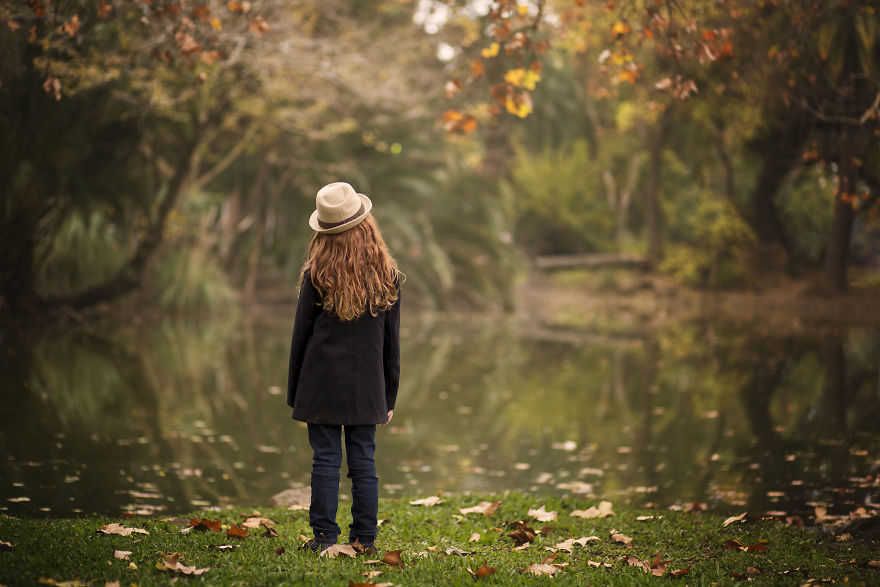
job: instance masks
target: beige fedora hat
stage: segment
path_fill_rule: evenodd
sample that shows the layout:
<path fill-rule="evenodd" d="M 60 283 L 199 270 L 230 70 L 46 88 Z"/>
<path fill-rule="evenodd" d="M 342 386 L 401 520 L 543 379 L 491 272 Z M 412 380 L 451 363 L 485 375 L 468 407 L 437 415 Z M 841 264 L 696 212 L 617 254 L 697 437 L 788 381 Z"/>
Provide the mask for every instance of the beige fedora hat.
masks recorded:
<path fill-rule="evenodd" d="M 351 185 L 345 182 L 335 182 L 324 186 L 316 194 L 316 209 L 309 218 L 309 225 L 314 231 L 322 233 L 339 233 L 354 227 L 365 219 L 372 209 L 372 202 L 366 195 L 357 193 Z"/>

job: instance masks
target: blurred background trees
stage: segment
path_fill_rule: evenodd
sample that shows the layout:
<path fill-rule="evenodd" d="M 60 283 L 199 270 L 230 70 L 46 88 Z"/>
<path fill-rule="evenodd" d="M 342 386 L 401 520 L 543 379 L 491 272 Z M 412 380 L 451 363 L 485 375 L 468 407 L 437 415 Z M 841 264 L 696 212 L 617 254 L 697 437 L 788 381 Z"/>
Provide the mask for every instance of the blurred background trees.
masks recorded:
<path fill-rule="evenodd" d="M 375 213 L 421 304 L 513 307 L 512 287 L 532 256 L 599 252 L 637 254 L 684 284 L 701 287 L 765 286 L 779 276 L 821 276 L 823 291 L 846 289 L 850 264 L 877 269 L 880 240 L 880 86 L 877 8 L 870 2 L 768 0 L 764 2 L 525 0 L 489 2 L 412 0 L 253 2 L 158 0 L 148 2 L 0 1 L 0 298 L 5 309 L 87 308 L 135 293 L 166 308 L 204 308 L 238 299 L 293 300 L 295 271 L 303 260 L 314 193 L 323 184 L 343 177 L 377 201 Z"/>

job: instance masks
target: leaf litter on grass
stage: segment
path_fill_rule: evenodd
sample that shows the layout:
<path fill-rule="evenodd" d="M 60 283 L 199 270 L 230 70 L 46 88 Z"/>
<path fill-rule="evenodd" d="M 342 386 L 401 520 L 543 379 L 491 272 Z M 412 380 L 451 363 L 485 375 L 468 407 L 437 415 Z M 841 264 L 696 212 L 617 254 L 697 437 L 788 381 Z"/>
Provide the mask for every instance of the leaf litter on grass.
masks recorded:
<path fill-rule="evenodd" d="M 527 513 L 528 516 L 542 522 L 555 521 L 558 516 L 557 512 L 553 511 L 547 511 L 544 505 L 542 505 L 536 509 L 529 509 Z"/>
<path fill-rule="evenodd" d="M 112 535 L 129 536 L 134 533 L 137 534 L 149 535 L 148 531 L 144 529 L 132 527 L 126 527 L 118 523 L 110 523 L 103 526 L 97 530 L 98 533 L 106 535 Z"/>
<path fill-rule="evenodd" d="M 165 553 L 162 558 L 155 565 L 158 570 L 178 574 L 189 576 L 199 576 L 208 572 L 211 567 L 201 568 L 185 565 L 180 562 L 181 557 L 180 553 Z"/>
<path fill-rule="evenodd" d="M 481 514 L 485 516 L 489 516 L 493 515 L 501 504 L 501 501 L 484 501 L 474 506 L 465 508 L 460 508 L 459 511 L 462 515 L 473 514 Z"/>
<path fill-rule="evenodd" d="M 570 516 L 588 519 L 609 517 L 614 515 L 612 502 L 603 500 L 599 502 L 598 506 L 591 506 L 585 510 L 575 510 L 570 513 Z"/>

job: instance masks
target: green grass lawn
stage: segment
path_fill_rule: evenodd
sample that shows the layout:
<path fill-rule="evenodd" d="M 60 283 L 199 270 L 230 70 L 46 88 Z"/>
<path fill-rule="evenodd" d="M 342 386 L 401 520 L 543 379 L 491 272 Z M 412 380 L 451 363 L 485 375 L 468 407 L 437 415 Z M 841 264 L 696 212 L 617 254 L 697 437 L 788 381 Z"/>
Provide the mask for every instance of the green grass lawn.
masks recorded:
<path fill-rule="evenodd" d="M 266 537 L 264 528 L 250 530 L 246 538 L 227 537 L 227 525 L 240 522 L 255 510 L 246 508 L 192 514 L 222 521 L 223 530 L 181 532 L 190 517 L 37 519 L 0 518 L 0 540 L 14 544 L 0 552 L 0 583 L 12 585 L 74 581 L 98 586 L 110 581 L 139 586 L 170 583 L 176 575 L 156 568 L 164 553 L 179 552 L 182 564 L 211 569 L 199 577 L 180 577 L 179 581 L 217 585 L 255 585 L 300 584 L 331 586 L 371 581 L 406 586 L 453 585 L 515 585 L 541 583 L 560 585 L 627 585 L 672 582 L 690 585 L 733 584 L 750 577 L 753 583 L 802 585 L 811 579 L 871 585 L 880 584 L 880 570 L 867 564 L 878 557 L 877 545 L 853 540 L 840 543 L 813 530 L 796 529 L 777 521 L 749 520 L 722 528 L 724 516 L 705 512 L 684 513 L 661 510 L 637 510 L 615 506 L 615 516 L 599 519 L 572 518 L 569 512 L 597 504 L 590 501 L 509 493 L 499 496 L 453 496 L 432 507 L 411 506 L 406 499 L 382 500 L 379 517 L 384 519 L 377 544 L 380 559 L 387 550 L 402 550 L 403 567 L 367 561 L 369 556 L 324 558 L 300 549 L 300 535 L 309 535 L 307 512 L 275 508 L 259 508 L 260 514 L 276 522 L 277 537 Z M 525 574 L 523 570 L 553 554 L 544 548 L 583 535 L 599 537 L 569 552 L 559 551 L 549 565 L 557 565 L 554 578 Z M 541 531 L 526 549 L 515 551 L 508 524 L 524 519 L 532 529 Z M 146 529 L 149 535 L 99 535 L 97 529 L 110 522 Z M 461 515 L 458 510 L 485 500 L 503 502 L 493 515 Z M 664 576 L 655 576 L 626 561 L 644 560 L 650 568 L 657 554 L 666 563 Z M 559 515 L 555 521 L 541 522 L 527 517 L 528 510 L 542 505 Z M 468 573 L 485 565 L 495 568 L 493 575 L 476 580 Z M 611 540 L 612 529 L 633 539 L 629 546 Z M 732 539 L 745 546 L 759 545 L 746 552 L 724 545 Z M 114 559 L 114 550 L 131 551 L 130 560 Z M 464 556 L 445 553 L 450 546 L 474 553 Z M 348 511 L 340 512 L 340 526 L 347 529 Z M 687 574 L 673 578 L 670 571 L 685 569 Z M 370 571 L 382 572 L 369 580 L 364 574 Z M 234 544 L 232 549 L 218 550 L 217 545 Z M 639 521 L 638 516 L 655 515 L 654 519 Z M 476 532 L 480 540 L 470 542 Z"/>

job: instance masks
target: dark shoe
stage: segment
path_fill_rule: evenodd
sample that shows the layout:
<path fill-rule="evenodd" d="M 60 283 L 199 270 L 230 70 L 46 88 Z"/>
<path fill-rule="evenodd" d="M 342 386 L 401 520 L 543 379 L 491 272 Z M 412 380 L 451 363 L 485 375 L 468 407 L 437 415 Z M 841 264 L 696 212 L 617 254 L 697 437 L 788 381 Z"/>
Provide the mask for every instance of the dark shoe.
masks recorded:
<path fill-rule="evenodd" d="M 320 542 L 314 539 L 312 539 L 302 544 L 301 548 L 310 550 L 314 553 L 318 554 L 321 552 L 334 545 L 332 543 L 328 543 Z"/>
<path fill-rule="evenodd" d="M 378 551 L 372 542 L 365 544 L 361 542 L 357 537 L 354 541 L 349 543 L 356 552 L 360 555 L 365 555 L 374 556 L 378 554 Z"/>

